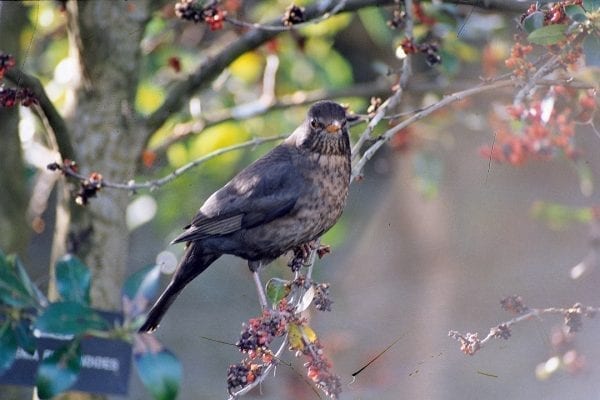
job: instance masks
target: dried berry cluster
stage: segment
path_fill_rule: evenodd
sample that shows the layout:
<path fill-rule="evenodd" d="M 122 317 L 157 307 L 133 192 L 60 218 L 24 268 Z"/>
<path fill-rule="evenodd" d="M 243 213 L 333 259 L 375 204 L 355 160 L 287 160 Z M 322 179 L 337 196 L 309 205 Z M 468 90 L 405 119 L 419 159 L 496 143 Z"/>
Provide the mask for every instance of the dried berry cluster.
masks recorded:
<path fill-rule="evenodd" d="M 75 202 L 79 205 L 84 206 L 88 204 L 90 198 L 95 197 L 98 191 L 100 191 L 104 184 L 102 175 L 97 172 L 92 172 L 86 179 L 78 174 L 78 167 L 77 163 L 69 159 L 65 159 L 62 165 L 56 162 L 47 165 L 47 169 L 53 171 L 61 171 L 66 176 L 74 177 L 80 180 L 79 190 L 78 191 L 75 198 Z"/>
<path fill-rule="evenodd" d="M 315 295 L 313 299 L 313 303 L 316 309 L 320 311 L 331 311 L 331 306 L 333 302 L 330 297 L 329 288 L 330 287 L 328 283 L 321 283 L 319 284 L 313 283 L 315 290 Z"/>
<path fill-rule="evenodd" d="M 253 383 L 265 369 L 273 365 L 277 360 L 270 346 L 274 339 L 288 334 L 289 349 L 295 352 L 296 356 L 304 355 L 307 359 L 304 365 L 307 369 L 307 376 L 330 397 L 336 398 L 341 391 L 340 378 L 331 372 L 331 364 L 324 356 L 324 352 L 315 333 L 307 324 L 307 320 L 300 315 L 296 304 L 289 303 L 287 298 L 283 298 L 277 305 L 277 310 L 264 310 L 261 317 L 251 319 L 244 325 L 236 345 L 247 357 L 239 363 L 228 367 L 227 382 L 229 393 L 235 396 L 234 392 Z M 292 293 L 301 294 L 313 287 L 315 292 L 312 302 L 320 310 L 330 310 L 332 302 L 329 298 L 329 285 L 312 283 L 302 275 L 288 284 L 293 288 Z"/>
<path fill-rule="evenodd" d="M 481 347 L 481 340 L 478 336 L 478 333 L 471 333 L 469 332 L 463 335 L 457 331 L 451 331 L 447 334 L 452 338 L 459 341 L 461 345 L 460 350 L 467 355 L 474 355 Z"/>
<path fill-rule="evenodd" d="M 326 395 L 332 398 L 338 398 L 341 392 L 341 384 L 340 377 L 332 373 L 331 368 L 332 366 L 328 359 L 324 356 L 324 350 L 317 339 L 313 342 L 305 345 L 301 352 L 307 359 L 304 365 L 307 369 L 307 377 L 313 381 Z"/>
<path fill-rule="evenodd" d="M 205 22 L 209 27 L 213 31 L 222 29 L 226 14 L 226 12 L 218 7 L 214 1 L 203 7 L 199 4 L 197 0 L 181 0 L 175 4 L 175 12 L 176 16 L 182 19 L 195 22 L 196 23 L 201 22 Z"/>
<path fill-rule="evenodd" d="M 580 331 L 583 324 L 582 317 L 585 316 L 589 318 L 593 318 L 597 312 L 591 307 L 585 307 L 580 303 L 576 303 L 569 309 L 565 311 L 564 316 L 564 323 L 567 328 L 569 333 L 572 333 Z"/>
<path fill-rule="evenodd" d="M 433 66 L 441 63 L 441 58 L 438 53 L 439 49 L 437 44 L 431 42 L 418 44 L 413 40 L 409 38 L 405 38 L 400 44 L 405 54 L 409 54 L 422 53 L 425 57 L 426 61 L 429 66 Z"/>
<path fill-rule="evenodd" d="M 490 122 L 495 133 L 495 146 L 482 148 L 481 153 L 484 157 L 501 162 L 505 162 L 515 165 L 520 165 L 530 159 L 550 159 L 562 153 L 571 158 L 576 158 L 578 154 L 575 145 L 575 124 L 580 123 L 590 123 L 598 108 L 597 93 L 593 90 L 577 90 L 569 87 L 557 85 L 551 87 L 542 94 L 538 94 L 524 104 L 507 106 L 507 118 L 502 119 L 494 113 L 490 118 Z"/>
<path fill-rule="evenodd" d="M 510 295 L 500 301 L 502 309 L 506 311 L 516 315 L 521 314 L 529 310 L 523 303 L 521 296 L 515 295 Z"/>
<path fill-rule="evenodd" d="M 23 106 L 30 106 L 39 102 L 32 90 L 28 88 L 5 88 L 4 86 L 0 86 L 0 107 L 9 108 L 19 104 Z M 4 78 L 5 73 L 16 65 L 15 59 L 9 54 L 0 52 L 0 81 Z"/>
<path fill-rule="evenodd" d="M 246 386 L 254 382 L 261 374 L 262 370 L 262 366 L 255 364 L 247 363 L 232 364 L 228 367 L 227 376 L 228 392 L 233 395 L 233 392 L 238 389 Z"/>
<path fill-rule="evenodd" d="M 244 353 L 248 353 L 255 352 L 262 349 L 266 349 L 275 337 L 282 336 L 287 330 L 287 326 L 289 314 L 276 311 L 265 310 L 260 318 L 251 318 L 248 323 L 243 325 L 243 329 L 241 333 L 240 339 L 235 345 Z M 253 358 L 251 353 L 251 358 Z"/>
<path fill-rule="evenodd" d="M 286 26 L 290 26 L 305 22 L 306 20 L 304 14 L 304 9 L 293 4 L 291 4 L 286 10 L 282 19 L 282 23 Z"/>
<path fill-rule="evenodd" d="M 39 103 L 33 92 L 28 88 L 19 88 L 17 89 L 0 87 L 0 107 L 9 108 L 19 104 L 23 106 L 29 106 Z"/>
<path fill-rule="evenodd" d="M 14 57 L 12 57 L 12 55 L 4 53 L 0 53 L 0 79 L 3 79 L 4 75 L 4 74 L 8 69 L 13 68 L 16 64 Z"/>

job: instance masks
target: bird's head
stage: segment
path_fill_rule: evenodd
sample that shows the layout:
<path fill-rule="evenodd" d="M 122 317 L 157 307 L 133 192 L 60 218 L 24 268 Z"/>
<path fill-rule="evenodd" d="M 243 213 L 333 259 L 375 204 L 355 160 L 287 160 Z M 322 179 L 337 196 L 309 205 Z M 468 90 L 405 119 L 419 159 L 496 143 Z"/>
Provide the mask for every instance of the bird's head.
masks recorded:
<path fill-rule="evenodd" d="M 350 147 L 347 123 L 347 114 L 345 108 L 334 102 L 328 101 L 322 101 L 314 104 L 309 110 L 305 121 L 294 133 L 290 138 L 294 141 L 295 145 L 299 147 L 305 148 L 313 152 L 324 154 L 339 154 L 348 155 L 350 152 Z"/>

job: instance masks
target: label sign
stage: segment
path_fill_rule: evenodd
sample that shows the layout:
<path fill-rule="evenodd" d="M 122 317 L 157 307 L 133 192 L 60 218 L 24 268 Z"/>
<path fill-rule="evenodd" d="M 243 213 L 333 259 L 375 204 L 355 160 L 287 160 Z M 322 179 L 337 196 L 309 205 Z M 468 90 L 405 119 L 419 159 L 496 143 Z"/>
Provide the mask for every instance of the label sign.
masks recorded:
<path fill-rule="evenodd" d="M 82 354 L 81 361 L 81 369 L 76 382 L 69 390 L 76 390 L 86 392 L 102 394 L 127 395 L 131 363 L 132 348 L 129 343 L 118 340 L 112 340 L 90 337 L 82 340 L 81 345 Z M 56 349 L 66 344 L 68 340 L 51 337 L 37 338 L 37 349 L 32 356 L 20 347 L 17 351 L 16 357 L 11 367 L 0 376 L 0 384 L 5 384 L 27 386 L 35 386 L 37 371 L 41 359 L 50 355 Z"/>

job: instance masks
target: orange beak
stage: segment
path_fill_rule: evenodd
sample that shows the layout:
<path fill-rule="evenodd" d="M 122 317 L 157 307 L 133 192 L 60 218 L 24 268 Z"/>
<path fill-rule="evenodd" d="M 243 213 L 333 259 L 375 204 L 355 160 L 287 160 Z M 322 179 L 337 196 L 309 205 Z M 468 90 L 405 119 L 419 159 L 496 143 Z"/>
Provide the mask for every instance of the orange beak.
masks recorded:
<path fill-rule="evenodd" d="M 337 121 L 333 121 L 333 122 L 325 127 L 326 131 L 329 133 L 334 133 L 338 132 L 341 128 L 341 123 Z"/>

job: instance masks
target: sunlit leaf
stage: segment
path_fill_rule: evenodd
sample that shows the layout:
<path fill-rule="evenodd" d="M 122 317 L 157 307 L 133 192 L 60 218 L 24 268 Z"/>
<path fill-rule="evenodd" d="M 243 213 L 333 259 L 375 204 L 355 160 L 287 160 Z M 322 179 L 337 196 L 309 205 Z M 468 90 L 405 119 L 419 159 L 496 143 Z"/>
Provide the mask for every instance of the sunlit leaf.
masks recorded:
<path fill-rule="evenodd" d="M 568 25 L 562 24 L 555 24 L 553 25 L 548 25 L 535 30 L 528 35 L 528 40 L 533 43 L 546 46 L 556 44 L 562 40 L 566 39 L 565 32 Z"/>
<path fill-rule="evenodd" d="M 176 398 L 181 383 L 182 371 L 180 362 L 170 351 L 163 349 L 156 351 L 152 351 L 149 346 L 145 351 L 139 352 L 134 355 L 134 362 L 139 375 L 142 382 L 155 400 L 171 400 Z"/>
<path fill-rule="evenodd" d="M 122 292 L 123 300 L 123 311 L 128 317 L 133 318 L 144 312 L 151 301 L 156 297 L 159 287 L 160 269 L 160 265 L 148 265 L 131 275 L 126 281 L 123 286 Z"/>
<path fill-rule="evenodd" d="M 290 347 L 294 350 L 302 350 L 304 347 L 304 343 L 302 339 L 302 332 L 300 328 L 297 324 L 290 323 L 288 326 L 288 340 Z"/>
<path fill-rule="evenodd" d="M 575 223 L 589 223 L 593 217 L 592 209 L 585 207 L 571 207 L 556 203 L 538 201 L 533 204 L 532 209 L 532 213 L 534 217 L 546 223 L 548 227 L 554 230 L 561 230 Z"/>
<path fill-rule="evenodd" d="M 278 278 L 271 278 L 266 285 L 266 294 L 268 298 L 272 304 L 276 304 L 284 298 L 289 294 L 291 289 L 289 283 L 289 281 Z"/>
<path fill-rule="evenodd" d="M 233 76 L 249 84 L 257 81 L 262 75 L 264 61 L 263 57 L 254 51 L 250 51 L 243 54 L 231 63 L 229 67 L 229 70 Z"/>
<path fill-rule="evenodd" d="M 75 302 L 60 302 L 50 304 L 35 322 L 35 328 L 46 333 L 62 335 L 77 335 L 85 332 L 89 330 L 105 330 L 109 328 L 110 324 L 98 314 L 89 307 Z"/>
<path fill-rule="evenodd" d="M 313 343 L 317 340 L 317 336 L 313 329 L 306 325 L 289 324 L 288 329 L 288 341 L 292 349 L 297 350 L 303 350 L 306 344 Z"/>
<path fill-rule="evenodd" d="M 90 301 L 91 274 L 89 270 L 81 260 L 71 254 L 67 254 L 56 262 L 56 281 L 57 289 L 61 298 L 65 301 L 71 301 L 89 305 Z"/>
<path fill-rule="evenodd" d="M 71 343 L 66 346 L 60 348 L 55 351 L 49 356 L 43 359 L 39 368 L 36 383 L 38 397 L 41 399 L 49 399 L 64 391 L 69 389 L 76 381 L 81 368 L 81 349 L 79 343 Z"/>
<path fill-rule="evenodd" d="M 160 105 L 164 99 L 164 90 L 158 87 L 147 82 L 143 82 L 142 84 L 138 85 L 138 90 L 136 96 L 135 103 L 136 109 L 142 113 L 149 113 L 157 109 Z"/>
<path fill-rule="evenodd" d="M 17 340 L 13 329 L 12 329 L 10 321 L 5 321 L 0 328 L 0 375 L 11 366 L 15 358 L 17 349 Z"/>

